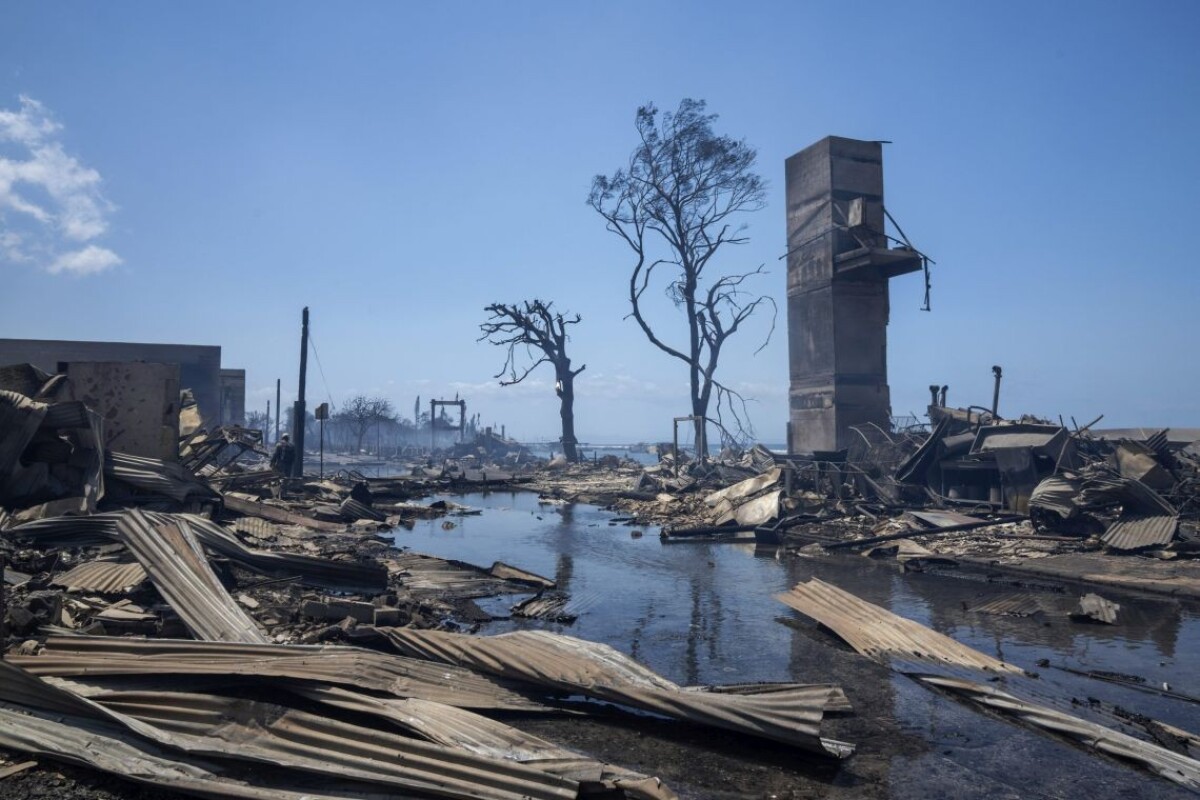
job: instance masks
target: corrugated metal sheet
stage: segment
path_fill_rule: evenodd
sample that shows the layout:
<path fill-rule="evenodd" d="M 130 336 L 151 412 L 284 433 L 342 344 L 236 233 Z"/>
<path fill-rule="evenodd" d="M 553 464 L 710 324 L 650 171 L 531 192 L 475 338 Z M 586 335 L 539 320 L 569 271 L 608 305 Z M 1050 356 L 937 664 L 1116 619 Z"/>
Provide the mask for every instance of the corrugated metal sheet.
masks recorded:
<path fill-rule="evenodd" d="M 339 510 L 346 519 L 353 520 L 362 520 L 385 521 L 387 518 L 385 514 L 351 497 L 346 497 L 339 506 Z"/>
<path fill-rule="evenodd" d="M 998 598 L 991 601 L 971 608 L 972 612 L 1003 616 L 1027 617 L 1043 612 L 1043 607 L 1037 598 L 1031 595 L 1018 593 Z"/>
<path fill-rule="evenodd" d="M 225 769 L 240 764 L 240 777 L 286 789 L 301 788 L 315 776 L 326 782 L 327 794 L 340 797 L 351 781 L 366 782 L 387 788 L 387 797 L 410 792 L 453 798 L 568 800 L 580 794 L 576 782 L 513 762 L 477 756 L 464 751 L 310 714 L 283 706 L 243 699 L 187 692 L 125 693 L 110 702 L 95 702 L 23 676 L 10 665 L 2 665 L 0 695 L 35 719 L 48 707 L 63 722 L 56 739 L 70 748 L 80 731 L 88 736 L 85 747 L 94 754 L 79 760 L 115 773 L 142 780 L 138 756 L 117 743 L 143 748 L 150 743 L 204 758 L 211 768 L 218 764 Z M 28 752 L 47 752 L 46 738 L 0 731 L 0 742 Z M 189 757 L 173 751 L 168 759 L 157 760 L 155 773 L 168 777 L 195 764 Z M 3 724 L 0 728 L 23 727 L 23 718 Z M 272 765 L 272 770 L 245 768 L 254 763 Z M 361 790 L 348 796 L 362 796 Z"/>
<path fill-rule="evenodd" d="M 524 631 L 485 637 L 430 631 L 390 628 L 382 629 L 401 653 L 447 664 L 463 665 L 486 673 L 560 691 L 571 692 L 688 721 L 783 742 L 824 756 L 845 757 L 853 753 L 853 745 L 820 737 L 820 725 L 830 693 L 828 687 L 785 693 L 746 695 L 685 691 L 608 646 L 541 631 Z"/>
<path fill-rule="evenodd" d="M 210 694 L 155 691 L 100 695 L 92 698 L 108 710 L 130 717 L 171 735 L 166 742 L 198 755 L 227 757 L 361 781 L 404 790 L 454 798 L 488 798 L 492 800 L 574 800 L 579 792 L 577 782 L 514 761 L 479 755 L 459 749 L 269 703 Z"/>
<path fill-rule="evenodd" d="M 145 569 L 138 562 L 100 561 L 83 563 L 68 571 L 53 577 L 51 584 L 67 588 L 69 592 L 78 590 L 112 594 L 124 594 L 130 592 L 145 581 L 148 576 Z"/>
<path fill-rule="evenodd" d="M 1122 513 L 1120 518 L 1109 527 L 1101 540 L 1108 547 L 1116 550 L 1130 551 L 1165 545 L 1173 540 L 1178 529 L 1179 518 L 1175 516 Z"/>
<path fill-rule="evenodd" d="M 252 786 L 241 780 L 222 774 L 219 766 L 197 759 L 192 759 L 173 752 L 168 755 L 164 750 L 129 734 L 117 726 L 83 718 L 73 718 L 8 704 L 0 704 L 0 745 L 11 750 L 89 767 L 134 781 L 168 790 L 211 797 L 244 798 L 248 800 L 346 800 L 346 795 L 331 796 L 309 791 L 288 791 L 273 787 Z"/>
<path fill-rule="evenodd" d="M 1136 762 L 1158 775 L 1195 791 L 1200 791 L 1200 761 L 1100 725 L 1054 709 L 1022 700 L 991 685 L 958 678 L 926 675 L 912 675 L 924 684 L 959 696 L 1030 725 L 1071 739 L 1085 746 L 1119 758 Z"/>
<path fill-rule="evenodd" d="M 212 641 L 265 643 L 269 640 L 256 624 L 227 592 L 214 573 L 195 536 L 175 522 L 157 524 L 141 511 L 134 509 L 126 512 L 117 523 L 117 530 L 121 540 L 143 566 L 160 593 L 176 612 L 192 634 L 199 639 Z"/>
<path fill-rule="evenodd" d="M 415 699 L 380 698 L 333 687 L 301 687 L 292 690 L 310 700 L 334 707 L 382 719 L 411 733 L 441 744 L 460 748 L 482 757 L 512 760 L 573 780 L 602 783 L 614 789 L 628 791 L 630 797 L 659 798 L 663 800 L 675 797 L 659 780 L 579 754 L 505 724 L 466 710 Z"/>
<path fill-rule="evenodd" d="M 1021 673 L 1020 669 L 957 642 L 920 624 L 865 601 L 837 587 L 814 578 L 806 583 L 799 584 L 789 591 L 776 595 L 776 599 L 825 625 L 861 654 L 884 663 L 893 655 L 906 658 L 916 657 L 935 662 L 969 666 L 994 672 Z"/>
<path fill-rule="evenodd" d="M 227 509 L 250 516 L 269 520 L 283 524 L 295 524 L 309 529 L 330 532 L 340 532 L 346 530 L 346 525 L 321 521 L 292 512 L 286 509 L 249 499 L 243 496 L 239 497 L 236 493 L 226 492 L 223 496 L 224 505 Z"/>
<path fill-rule="evenodd" d="M 241 517 L 233 521 L 232 526 L 236 532 L 263 539 L 269 539 L 280 534 L 280 527 L 274 523 L 254 517 Z"/>
<path fill-rule="evenodd" d="M 83 546 L 105 544 L 117 538 L 116 526 L 124 512 L 102 512 L 88 516 L 64 516 L 41 519 L 11 527 L 6 533 L 7 537 L 31 541 L 43 546 L 56 545 Z"/>
<path fill-rule="evenodd" d="M 546 711 L 548 706 L 502 682 L 466 669 L 352 647 L 232 644 L 181 640 L 77 636 L 57 637 L 49 637 L 40 656 L 11 656 L 7 659 L 36 675 L 69 677 L 87 675 L 232 675 L 320 682 L 406 697 L 413 697 L 465 708 L 528 711 Z"/>

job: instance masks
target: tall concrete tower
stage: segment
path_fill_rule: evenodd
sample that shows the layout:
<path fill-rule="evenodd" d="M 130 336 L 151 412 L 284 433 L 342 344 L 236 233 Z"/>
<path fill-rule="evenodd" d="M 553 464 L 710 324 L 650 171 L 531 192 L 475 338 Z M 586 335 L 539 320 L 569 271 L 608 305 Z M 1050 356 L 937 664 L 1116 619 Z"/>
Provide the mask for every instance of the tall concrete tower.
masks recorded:
<path fill-rule="evenodd" d="M 850 427 L 871 421 L 887 430 L 891 411 L 887 376 L 886 331 L 889 314 L 889 279 L 922 269 L 922 257 L 910 248 L 889 248 L 884 232 L 882 144 L 828 136 L 786 160 L 788 256 L 787 283 L 790 375 L 790 451 L 800 453 L 846 449 L 854 435 Z"/>

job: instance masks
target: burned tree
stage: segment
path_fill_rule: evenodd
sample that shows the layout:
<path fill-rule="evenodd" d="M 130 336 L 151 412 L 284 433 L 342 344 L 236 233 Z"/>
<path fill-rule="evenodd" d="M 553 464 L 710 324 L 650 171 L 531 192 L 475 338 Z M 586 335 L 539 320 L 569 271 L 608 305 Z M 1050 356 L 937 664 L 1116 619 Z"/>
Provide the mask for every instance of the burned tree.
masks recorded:
<path fill-rule="evenodd" d="M 571 319 L 552 310 L 552 303 L 535 299 L 521 304 L 491 304 L 484 309 L 492 316 L 479 326 L 483 334 L 479 340 L 506 347 L 506 359 L 502 368 L 495 376 L 505 386 L 519 383 L 541 364 L 550 363 L 554 368 L 556 376 L 556 391 L 560 400 L 560 413 L 562 428 L 562 443 L 565 456 L 571 462 L 578 461 L 577 441 L 575 437 L 573 407 L 574 395 L 573 382 L 575 377 L 585 369 L 586 365 L 572 371 L 566 347 L 568 341 L 567 326 L 579 323 L 582 317 L 576 313 Z M 521 348 L 531 362 L 518 373 L 518 361 L 525 361 L 520 352 Z"/>
<path fill-rule="evenodd" d="M 608 228 L 632 249 L 635 259 L 628 286 L 631 314 L 652 344 L 688 365 L 691 411 L 695 417 L 707 417 L 714 390 L 717 396 L 717 419 L 721 420 L 723 403 L 741 433 L 747 428 L 744 398 L 715 378 L 724 344 L 763 303 L 772 306 L 771 327 L 760 351 L 774 330 L 775 302 L 769 296 L 755 296 L 742 289 L 748 278 L 765 272 L 761 264 L 756 270 L 713 276 L 706 273 L 722 246 L 746 244 L 745 224 L 737 222 L 738 215 L 764 207 L 765 182 L 752 170 L 757 152 L 743 141 L 715 134 L 711 126 L 718 116 L 705 113 L 706 102 L 684 98 L 677 111 L 662 113 L 652 104 L 638 108 L 636 119 L 639 142 L 626 167 L 609 176 L 597 175 L 593 180 L 587 203 L 605 219 Z M 652 285 L 662 287 L 671 303 L 686 316 L 687 344 L 671 344 L 661 323 L 651 324 L 647 291 Z M 705 443 L 703 421 L 695 422 L 697 448 Z"/>
<path fill-rule="evenodd" d="M 370 398 L 359 395 L 350 399 L 334 415 L 334 420 L 345 425 L 355 437 L 356 443 L 355 453 L 361 453 L 365 436 L 371 425 L 391 419 L 393 413 L 390 401 L 384 398 Z"/>

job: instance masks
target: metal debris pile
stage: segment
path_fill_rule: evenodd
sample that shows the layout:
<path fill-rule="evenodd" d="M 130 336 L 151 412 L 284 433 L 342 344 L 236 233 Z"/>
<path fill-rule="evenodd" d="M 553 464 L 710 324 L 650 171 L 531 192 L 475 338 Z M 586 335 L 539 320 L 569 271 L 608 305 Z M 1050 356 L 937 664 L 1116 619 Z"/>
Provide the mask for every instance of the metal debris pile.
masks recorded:
<path fill-rule="evenodd" d="M 572 798 L 597 795 L 664 800 L 676 795 L 656 777 L 581 754 L 510 725 L 511 713 L 568 716 L 599 714 L 634 725 L 640 713 L 777 742 L 822 758 L 844 759 L 854 746 L 820 735 L 823 715 L 851 710 L 843 691 L 835 685 L 678 686 L 607 646 L 546 632 L 472 636 L 484 614 L 474 599 L 518 595 L 512 615 L 570 623 L 572 601 L 549 579 L 501 562 L 484 567 L 398 550 L 388 539 L 390 528 L 471 511 L 446 500 L 418 504 L 416 498 L 472 475 L 464 467 L 399 479 L 371 479 L 349 472 L 318 479 L 287 479 L 249 463 L 263 455 L 259 436 L 241 429 L 206 431 L 189 416 L 175 461 L 115 452 L 105 447 L 104 421 L 82 402 L 55 399 L 63 381 L 34 375 L 29 393 L 0 390 L 0 548 L 5 656 L 0 663 L 0 748 L 84 766 L 164 789 L 205 796 L 252 798 Z M 601 475 L 613 465 L 571 466 Z"/>
<path fill-rule="evenodd" d="M 660 524 L 668 541 L 755 541 L 761 544 L 821 545 L 826 549 L 857 549 L 875 557 L 894 557 L 910 568 L 959 560 L 1034 559 L 1063 554 L 1139 555 L 1161 560 L 1188 559 L 1200 554 L 1200 432 L 1160 430 L 1095 431 L 1086 426 L 1075 430 L 1030 417 L 1005 421 L 988 412 L 931 406 L 932 430 L 889 433 L 871 424 L 855 429 L 861 442 L 846 451 L 805 456 L 776 454 L 759 446 L 745 453 L 725 453 L 714 459 L 675 460 L 670 451 L 662 451 L 660 463 L 618 481 L 615 471 L 605 485 L 595 476 L 586 480 L 597 488 L 590 497 L 627 515 L 632 524 Z M 551 496 L 568 496 L 565 487 L 538 480 L 537 487 Z"/>

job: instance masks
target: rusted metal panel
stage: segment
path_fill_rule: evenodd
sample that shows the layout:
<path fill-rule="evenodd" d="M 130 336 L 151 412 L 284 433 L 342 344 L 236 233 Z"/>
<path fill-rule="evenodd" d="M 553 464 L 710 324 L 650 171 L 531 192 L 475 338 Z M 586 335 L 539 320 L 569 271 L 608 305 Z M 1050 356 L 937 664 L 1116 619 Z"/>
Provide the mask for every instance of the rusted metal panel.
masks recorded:
<path fill-rule="evenodd" d="M 953 640 L 922 625 L 867 602 L 837 587 L 814 578 L 808 582 L 799 584 L 789 591 L 776 595 L 776 599 L 825 625 L 861 654 L 884 663 L 892 656 L 924 659 L 932 662 L 966 666 L 1001 673 L 1022 673 L 1020 669 Z"/>
<path fill-rule="evenodd" d="M 148 576 L 146 570 L 138 562 L 93 561 L 81 564 L 70 570 L 54 577 L 50 583 L 65 588 L 69 591 L 77 590 L 98 592 L 105 594 L 122 594 L 130 592 L 145 581 Z"/>
<path fill-rule="evenodd" d="M 526 682 L 553 690 L 571 692 L 679 719 L 783 742 L 824 756 L 845 757 L 853 753 L 853 745 L 820 737 L 820 725 L 831 690 L 825 686 L 785 693 L 746 695 L 686 691 L 608 646 L 541 631 L 524 631 L 485 637 L 432 631 L 393 628 L 382 629 L 401 653 L 447 664 L 460 665 L 496 676 Z"/>

